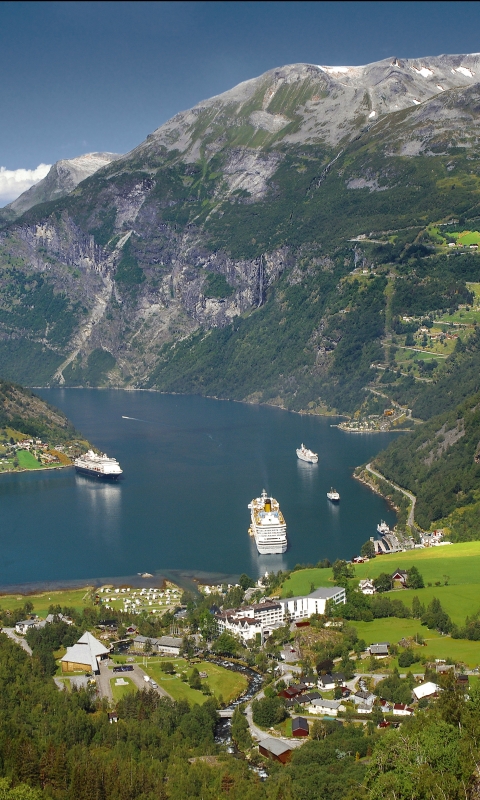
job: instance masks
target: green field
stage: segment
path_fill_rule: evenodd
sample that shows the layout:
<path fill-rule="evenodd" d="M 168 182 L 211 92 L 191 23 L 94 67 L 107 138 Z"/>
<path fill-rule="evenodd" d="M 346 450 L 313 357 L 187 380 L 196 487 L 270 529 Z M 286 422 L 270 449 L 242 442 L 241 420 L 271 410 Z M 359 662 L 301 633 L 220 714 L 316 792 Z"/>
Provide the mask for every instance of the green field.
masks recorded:
<path fill-rule="evenodd" d="M 459 244 L 463 244 L 464 246 L 468 246 L 472 244 L 480 244 L 480 233 L 477 231 L 466 231 L 459 234 L 452 233 L 451 235 L 456 238 L 456 239 Z"/>
<path fill-rule="evenodd" d="M 332 586 L 333 582 L 332 573 L 332 569 L 321 569 L 313 568 L 297 571 L 292 573 L 282 586 L 281 596 L 286 597 L 289 592 L 293 592 L 293 596 L 298 596 L 310 593 L 312 584 L 314 588 Z"/>
<path fill-rule="evenodd" d="M 110 681 L 113 697 L 115 703 L 121 699 L 127 694 L 137 690 L 131 679 L 121 676 L 127 683 L 127 685 L 115 686 L 117 678 L 111 678 Z"/>
<path fill-rule="evenodd" d="M 44 468 L 35 457 L 32 453 L 27 450 L 17 450 L 17 456 L 20 468 L 25 469 L 39 469 Z"/>
<path fill-rule="evenodd" d="M 90 596 L 90 591 L 92 587 L 81 587 L 83 588 L 71 590 L 43 592 L 39 594 L 19 595 L 12 595 L 8 594 L 0 596 L 0 608 L 12 610 L 23 606 L 27 600 L 33 603 L 35 613 L 40 617 L 46 617 L 50 605 L 59 605 L 62 607 L 72 607 L 81 612 L 86 605 L 91 605 Z"/>
<path fill-rule="evenodd" d="M 173 660 L 169 659 L 163 660 L 173 663 L 177 674 L 173 675 L 167 675 L 161 669 L 161 661 L 152 661 L 144 668 L 145 672 L 172 696 L 174 700 L 186 699 L 191 704 L 202 704 L 209 698 L 199 690 L 191 689 L 187 682 L 182 681 L 177 672 L 187 672 L 187 677 L 191 675 L 192 669 L 184 659 L 177 658 Z M 227 703 L 234 699 L 246 689 L 248 684 L 245 676 L 209 662 L 202 662 L 197 665 L 198 671 L 208 673 L 208 679 L 203 679 L 203 683 L 207 684 L 212 692 L 217 698 L 222 697 L 224 702 Z"/>
<path fill-rule="evenodd" d="M 444 574 L 449 577 L 449 585 L 470 584 L 480 585 L 480 541 L 469 542 L 406 552 L 378 557 L 366 563 L 357 565 L 355 569 L 356 578 L 360 579 L 369 577 L 374 579 L 382 572 L 393 572 L 397 567 L 407 569 L 410 565 L 415 564 L 423 576 L 425 583 L 439 581 L 444 582 Z M 316 585 L 328 585 L 323 582 Z M 480 604 L 480 590 L 479 592 L 479 606 Z"/>

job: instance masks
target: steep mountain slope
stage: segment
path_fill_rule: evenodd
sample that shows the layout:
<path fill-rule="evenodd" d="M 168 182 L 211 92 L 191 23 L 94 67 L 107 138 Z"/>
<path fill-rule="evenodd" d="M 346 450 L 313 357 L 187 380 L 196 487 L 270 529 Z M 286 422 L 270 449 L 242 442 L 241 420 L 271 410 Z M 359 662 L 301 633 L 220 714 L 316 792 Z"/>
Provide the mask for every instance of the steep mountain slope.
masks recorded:
<path fill-rule="evenodd" d="M 26 191 L 4 208 L 0 210 L 0 219 L 9 220 L 16 218 L 35 205 L 58 199 L 68 194 L 82 181 L 93 174 L 98 170 L 120 157 L 118 154 L 108 153 L 88 153 L 75 158 L 58 161 L 50 169 L 47 175 L 43 179 Z"/>
<path fill-rule="evenodd" d="M 299 64 L 272 70 L 171 119 L 132 151 L 89 177 L 61 199 L 33 207 L 0 232 L 0 373 L 30 384 L 64 382 L 68 385 L 136 385 L 270 402 L 294 408 L 353 410 L 359 403 L 364 385 L 373 375 L 371 364 L 382 359 L 383 339 L 391 322 L 392 304 L 412 295 L 411 286 L 422 284 L 422 293 L 439 308 L 449 308 L 469 297 L 464 281 L 477 279 L 477 260 L 467 272 L 457 270 L 458 262 L 439 263 L 420 241 L 427 223 L 461 215 L 471 220 L 478 214 L 480 153 L 478 140 L 480 55 L 460 55 L 411 60 L 389 59 L 362 67 L 342 68 Z M 357 240 L 372 231 L 375 242 Z"/>
<path fill-rule="evenodd" d="M 72 424 L 62 412 L 21 386 L 0 379 L 0 429 L 12 428 L 29 436 L 38 436 L 51 443 L 60 443 L 79 436 Z"/>

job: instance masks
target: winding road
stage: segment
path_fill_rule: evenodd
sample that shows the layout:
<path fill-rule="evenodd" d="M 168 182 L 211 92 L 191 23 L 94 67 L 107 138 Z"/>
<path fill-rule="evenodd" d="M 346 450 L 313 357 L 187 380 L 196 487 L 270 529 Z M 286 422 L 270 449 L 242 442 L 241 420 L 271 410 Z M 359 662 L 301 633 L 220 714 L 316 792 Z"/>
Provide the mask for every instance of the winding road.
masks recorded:
<path fill-rule="evenodd" d="M 384 481 L 390 485 L 394 488 L 402 493 L 411 501 L 411 506 L 407 520 L 407 524 L 410 528 L 414 526 L 414 514 L 416 501 L 416 497 L 411 493 L 389 480 L 376 470 L 372 468 L 371 463 L 366 464 L 366 470 L 380 479 Z"/>

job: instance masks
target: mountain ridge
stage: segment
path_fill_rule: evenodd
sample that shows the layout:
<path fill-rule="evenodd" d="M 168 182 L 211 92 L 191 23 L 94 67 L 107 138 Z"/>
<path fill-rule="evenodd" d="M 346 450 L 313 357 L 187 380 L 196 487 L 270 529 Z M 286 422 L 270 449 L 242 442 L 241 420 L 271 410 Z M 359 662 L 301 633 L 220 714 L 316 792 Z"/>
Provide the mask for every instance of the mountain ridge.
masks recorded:
<path fill-rule="evenodd" d="M 428 223 L 475 211 L 479 201 L 477 171 L 480 55 L 472 54 L 405 60 L 394 58 L 359 67 L 324 67 L 300 64 L 274 69 L 179 114 L 148 136 L 139 146 L 79 183 L 66 197 L 35 206 L 0 230 L 0 369 L 10 377 L 32 384 L 156 386 L 167 391 L 191 371 L 180 363 L 178 353 L 210 344 L 209 367 L 214 393 L 219 389 L 220 365 L 215 363 L 215 348 L 226 338 L 241 363 L 247 347 L 254 381 L 222 383 L 225 394 L 305 408 L 311 403 L 350 412 L 382 346 L 389 306 L 385 293 L 392 282 L 381 248 L 403 246 L 405 254 Z M 351 303 L 366 340 L 358 344 L 357 372 L 345 377 L 340 356 L 351 337 L 335 304 L 344 292 L 352 297 Z M 270 384 L 262 388 L 254 363 L 263 361 L 257 342 L 276 335 L 282 370 L 276 377 L 269 366 Z M 367 326 L 369 294 L 359 283 L 352 295 L 349 277 L 359 262 L 374 271 L 372 289 L 381 323 Z M 203 391 L 209 381 L 199 373 L 183 390 Z M 348 241 L 374 230 L 382 245 Z M 342 381 L 351 379 L 357 388 L 342 395 Z M 441 302 L 449 303 L 447 286 L 440 285 Z M 203 356 L 197 361 L 197 371 L 207 369 Z M 297 367 L 291 371 L 281 348 Z M 398 287 L 407 277 L 398 274 Z"/>

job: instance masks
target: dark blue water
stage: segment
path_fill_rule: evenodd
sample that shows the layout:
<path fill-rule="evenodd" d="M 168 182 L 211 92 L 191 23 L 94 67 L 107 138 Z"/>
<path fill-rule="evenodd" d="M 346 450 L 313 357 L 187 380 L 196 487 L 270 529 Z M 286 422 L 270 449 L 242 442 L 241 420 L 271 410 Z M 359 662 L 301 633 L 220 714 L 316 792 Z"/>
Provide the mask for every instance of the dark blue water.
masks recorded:
<path fill-rule="evenodd" d="M 62 410 L 94 445 L 119 459 L 126 479 L 115 485 L 76 475 L 73 469 L 0 476 L 1 542 L 0 585 L 30 582 L 77 580 L 179 570 L 195 573 L 259 574 L 325 558 L 352 557 L 374 532 L 381 517 L 394 524 L 395 516 L 381 499 L 351 477 L 355 466 L 367 461 L 392 440 L 388 434 L 347 434 L 331 426 L 332 419 L 291 414 L 277 409 L 185 396 L 170 396 L 147 392 L 51 389 L 37 392 Z M 248 533 L 249 517 L 248 504 L 264 488 L 278 499 L 287 522 L 289 549 L 283 556 L 259 556 Z M 303 442 L 319 454 L 318 466 L 298 461 L 294 450 Z M 342 494 L 339 506 L 331 506 L 325 495 L 332 485 Z"/>

